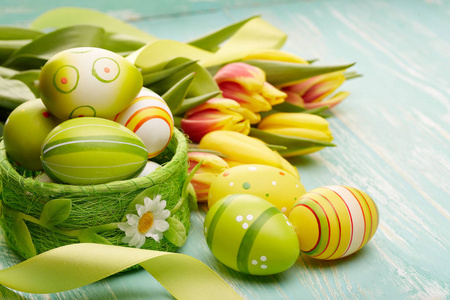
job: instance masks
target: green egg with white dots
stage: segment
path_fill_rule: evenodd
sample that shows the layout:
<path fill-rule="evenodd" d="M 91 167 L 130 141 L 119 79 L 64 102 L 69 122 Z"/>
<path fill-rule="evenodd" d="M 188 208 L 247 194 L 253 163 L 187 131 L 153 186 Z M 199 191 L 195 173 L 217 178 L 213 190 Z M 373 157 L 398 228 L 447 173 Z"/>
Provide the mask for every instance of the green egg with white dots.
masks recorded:
<path fill-rule="evenodd" d="M 269 202 L 259 197 L 247 194 L 233 194 L 225 197 L 215 203 L 209 210 L 205 218 L 204 227 L 204 232 L 207 244 L 213 254 L 220 262 L 233 269 L 240 272 L 253 275 L 269 275 L 282 272 L 290 268 L 296 261 L 299 255 L 299 242 L 295 231 L 291 223 L 281 211 Z"/>
<path fill-rule="evenodd" d="M 210 207 L 220 199 L 230 194 L 235 194 L 239 193 L 255 195 L 273 204 L 287 216 L 298 198 L 307 192 L 306 191 L 300 180 L 286 171 L 272 166 L 256 164 L 245 164 L 230 168 L 219 175 L 216 178 L 211 184 L 208 196 L 208 206 Z"/>

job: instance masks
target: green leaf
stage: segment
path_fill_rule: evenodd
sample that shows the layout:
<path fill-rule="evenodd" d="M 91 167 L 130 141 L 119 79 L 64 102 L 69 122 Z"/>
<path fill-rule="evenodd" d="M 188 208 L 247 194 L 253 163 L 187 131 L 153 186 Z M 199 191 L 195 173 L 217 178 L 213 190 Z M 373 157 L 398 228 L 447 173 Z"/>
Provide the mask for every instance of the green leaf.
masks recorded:
<path fill-rule="evenodd" d="M 38 82 L 39 78 L 40 70 L 26 70 L 28 71 L 24 71 L 14 74 L 16 75 L 11 76 L 10 79 L 20 80 L 21 81 L 27 85 L 29 89 L 33 92 L 36 98 L 40 98 L 40 92 L 36 84 Z"/>
<path fill-rule="evenodd" d="M 213 92 L 195 97 L 190 98 L 186 98 L 174 113 L 174 115 L 182 115 L 187 111 L 205 102 L 210 99 L 215 97 L 221 95 L 222 91 L 217 91 Z"/>
<path fill-rule="evenodd" d="M 229 38 L 234 34 L 244 25 L 249 21 L 255 18 L 257 16 L 254 16 L 238 22 L 227 26 L 207 35 L 188 42 L 190 45 L 209 51 L 214 52 L 218 50 L 220 44 Z"/>
<path fill-rule="evenodd" d="M 68 7 L 64 7 L 58 8 L 46 12 L 34 20 L 30 26 L 31 29 L 46 31 L 47 30 L 57 28 L 61 28 L 76 25 L 93 25 L 103 27 L 107 32 L 124 34 L 147 43 L 157 40 L 157 38 L 125 22 L 98 11 L 84 8 Z"/>
<path fill-rule="evenodd" d="M 161 96 L 165 101 L 171 110 L 172 111 L 176 111 L 181 105 L 186 95 L 188 90 L 194 79 L 196 73 L 191 73 L 186 76 L 179 81 L 177 83 L 170 87 L 170 89 Z M 159 94 L 161 93 L 154 91 Z"/>
<path fill-rule="evenodd" d="M 13 213 L 13 219 L 12 234 L 16 243 L 16 245 L 20 251 L 24 254 L 24 256 L 28 258 L 32 257 L 36 255 L 36 249 L 34 245 L 28 228 L 24 220 L 17 213 Z"/>
<path fill-rule="evenodd" d="M 0 26 L 0 40 L 30 40 L 35 38 L 42 34 L 42 32 L 30 29 L 20 27 Z"/>
<path fill-rule="evenodd" d="M 186 179 L 183 186 L 182 193 L 182 198 L 186 198 L 188 194 L 188 189 L 190 182 L 194 176 L 197 170 L 201 167 L 203 160 L 203 159 L 199 162 L 198 162 L 196 166 L 191 170 Z"/>
<path fill-rule="evenodd" d="M 168 230 L 164 232 L 164 237 L 170 242 L 176 246 L 179 247 L 183 246 L 185 243 L 187 238 L 187 234 L 186 229 L 182 222 L 177 219 L 173 217 L 170 217 L 166 220 L 169 224 L 169 228 Z"/>
<path fill-rule="evenodd" d="M 299 150 L 314 147 L 325 147 L 329 146 L 333 147 L 335 144 L 328 142 L 298 137 L 284 135 L 271 133 L 254 128 L 251 128 L 249 136 L 257 138 L 261 140 L 267 144 L 285 146 L 287 149 L 277 151 L 283 156 Z"/>
<path fill-rule="evenodd" d="M 50 58 L 61 51 L 76 47 L 100 47 L 102 46 L 105 33 L 104 29 L 95 26 L 83 25 L 78 25 L 57 30 L 41 36 L 16 51 L 4 64 L 4 66 L 19 69 L 38 69 Z"/>
<path fill-rule="evenodd" d="M 23 28 L 16 27 L 0 26 L 0 64 L 4 62 L 9 56 L 20 48 L 29 43 L 35 38 L 43 34 L 41 32 Z"/>
<path fill-rule="evenodd" d="M 176 82 L 178 82 L 191 73 L 195 73 L 195 77 L 187 92 L 186 97 L 195 97 L 206 94 L 220 91 L 219 87 L 209 72 L 205 68 L 196 63 L 190 65 L 183 68 L 173 75 L 169 77 L 164 80 L 160 81 L 156 84 L 149 86 L 149 88 L 161 95 L 171 88 Z M 191 60 L 183 57 L 179 57 L 170 61 L 169 61 L 165 67 L 165 69 L 169 69 L 176 66 L 183 65 Z"/>
<path fill-rule="evenodd" d="M 261 60 L 244 60 L 244 62 L 260 68 L 266 72 L 266 80 L 273 85 L 277 86 L 280 85 L 284 85 L 315 76 L 332 72 L 344 70 L 354 65 L 354 63 L 344 65 L 324 66 L 312 65 L 277 61 Z"/>
<path fill-rule="evenodd" d="M 130 202 L 126 209 L 126 210 L 122 219 L 122 223 L 127 221 L 126 215 L 129 214 L 136 214 L 136 206 L 137 204 L 144 205 L 144 199 L 147 197 L 151 199 L 155 199 L 154 198 L 160 191 L 160 187 L 158 184 L 157 186 L 153 186 L 149 188 L 148 188 L 139 194 L 134 198 L 132 202 Z"/>
<path fill-rule="evenodd" d="M 46 203 L 43 209 L 39 221 L 44 225 L 56 225 L 61 223 L 67 219 L 69 215 L 71 210 L 72 202 L 70 199 L 61 198 L 59 199 L 54 199 Z"/>
<path fill-rule="evenodd" d="M 20 81 L 16 80 L 7 79 L 0 77 L 0 107 L 8 110 L 12 110 L 21 104 L 27 101 L 36 99 L 35 95 L 31 91 L 27 86 L 27 85 Z"/>
<path fill-rule="evenodd" d="M 189 201 L 190 206 L 191 210 L 197 210 L 198 208 L 197 196 L 195 190 L 194 186 L 190 183 L 189 182 L 187 189 Z"/>
<path fill-rule="evenodd" d="M 0 66 L 0 77 L 9 78 L 12 76 L 13 76 L 19 72 L 13 69 Z"/>
<path fill-rule="evenodd" d="M 143 70 L 142 74 L 143 76 L 143 85 L 145 86 L 150 85 L 174 75 L 189 66 L 196 63 L 196 61 L 189 60 L 184 63 L 161 70 L 155 71 L 149 71 Z"/>
<path fill-rule="evenodd" d="M 79 241 L 83 243 L 90 243 L 107 244 L 112 245 L 112 243 L 89 228 L 87 229 L 82 230 L 78 236 Z"/>
<path fill-rule="evenodd" d="M 222 47 L 218 50 L 211 57 L 206 57 L 200 61 L 200 64 L 206 67 L 228 63 L 234 61 L 241 60 L 246 56 L 258 50 L 265 49 L 279 49 L 285 42 L 287 38 L 287 35 L 264 20 L 260 18 L 253 18 L 247 22 L 233 35 L 224 43 Z"/>
<path fill-rule="evenodd" d="M 146 44 L 140 40 L 135 39 L 135 38 L 124 34 L 112 33 L 106 33 L 102 46 L 104 49 L 118 53 L 124 56 L 144 46 Z"/>
<path fill-rule="evenodd" d="M 213 55 L 212 53 L 190 45 L 180 42 L 172 40 L 159 40 L 150 43 L 129 55 L 127 59 L 143 70 L 150 69 L 177 57 L 183 57 L 192 60 L 200 60 L 205 59 Z"/>

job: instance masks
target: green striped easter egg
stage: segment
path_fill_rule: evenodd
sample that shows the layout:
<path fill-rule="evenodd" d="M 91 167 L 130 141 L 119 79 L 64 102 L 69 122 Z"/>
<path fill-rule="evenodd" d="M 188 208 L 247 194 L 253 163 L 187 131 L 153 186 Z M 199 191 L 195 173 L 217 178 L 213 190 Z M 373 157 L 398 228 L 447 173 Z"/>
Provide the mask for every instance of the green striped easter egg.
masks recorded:
<path fill-rule="evenodd" d="M 147 150 L 140 138 L 130 130 L 122 125 L 107 119 L 88 117 L 68 120 L 55 127 L 47 136 L 41 148 L 41 161 L 44 169 L 48 176 L 57 182 L 80 185 L 98 184 L 135 177 L 143 170 L 147 161 Z"/>
<path fill-rule="evenodd" d="M 285 271 L 293 265 L 299 256 L 299 243 L 294 228 L 282 212 L 269 202 L 257 196 L 246 194 L 232 194 L 221 199 L 212 206 L 205 217 L 204 232 L 208 246 L 213 254 L 220 262 L 237 271 L 254 275 L 268 275 Z"/>

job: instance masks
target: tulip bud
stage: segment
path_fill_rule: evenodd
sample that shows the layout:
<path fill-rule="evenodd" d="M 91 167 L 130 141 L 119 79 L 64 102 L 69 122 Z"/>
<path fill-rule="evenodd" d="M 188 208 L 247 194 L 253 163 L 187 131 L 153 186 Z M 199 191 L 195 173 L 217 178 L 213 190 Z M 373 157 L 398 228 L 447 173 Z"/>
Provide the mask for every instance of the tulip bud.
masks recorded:
<path fill-rule="evenodd" d="M 283 102 L 287 95 L 283 92 L 279 90 L 266 81 L 266 77 L 264 71 L 258 68 L 245 63 L 231 63 L 220 69 L 214 77 L 222 92 L 224 97 L 236 100 L 241 106 L 254 112 L 269 111 L 273 105 L 279 104 Z"/>
<path fill-rule="evenodd" d="M 265 143 L 258 139 L 250 137 L 240 133 L 231 131 L 214 131 L 205 135 L 199 143 L 199 148 L 217 151 L 225 155 L 224 160 L 228 163 L 230 167 L 242 164 L 259 164 L 268 165 L 283 169 L 299 178 L 298 170 L 282 157 L 279 153 L 268 148 Z"/>
<path fill-rule="evenodd" d="M 242 107 L 235 100 L 220 98 L 213 98 L 198 106 L 186 112 L 185 118 L 181 120 L 181 127 L 186 134 L 188 134 L 190 139 L 197 144 L 206 133 L 217 130 L 227 130 L 236 131 L 244 134 L 248 134 L 250 129 L 250 123 L 256 123 L 260 120 L 260 116 Z"/>
<path fill-rule="evenodd" d="M 276 61 L 296 63 L 304 64 L 308 64 L 308 62 L 304 59 L 298 56 L 291 53 L 276 49 L 262 49 L 264 50 L 259 50 L 252 53 L 243 58 L 243 60 L 254 60 L 252 59 L 263 60 Z"/>
<path fill-rule="evenodd" d="M 288 95 L 286 102 L 308 109 L 312 109 L 325 106 L 334 107 L 345 99 L 350 94 L 347 92 L 340 92 L 325 101 L 324 99 L 335 91 L 346 79 L 344 74 L 342 71 L 338 71 L 312 77 L 290 86 L 286 86 L 281 89 Z"/>
<path fill-rule="evenodd" d="M 189 172 L 201 161 L 201 165 L 192 178 L 191 183 L 194 188 L 197 198 L 197 202 L 205 202 L 208 198 L 208 194 L 211 184 L 219 174 L 229 168 L 229 167 L 226 161 L 220 157 L 214 154 L 202 152 L 188 152 Z"/>
<path fill-rule="evenodd" d="M 328 122 L 324 118 L 317 115 L 302 113 L 275 113 L 264 118 L 258 125 L 258 129 L 267 132 L 274 134 L 285 136 L 297 137 L 310 140 L 328 143 L 332 141 L 333 139 L 331 132 L 328 127 L 329 126 Z M 324 147 L 317 147 L 300 148 L 295 150 L 289 149 L 284 153 L 282 153 L 284 157 L 289 157 L 307 154 L 317 151 Z"/>

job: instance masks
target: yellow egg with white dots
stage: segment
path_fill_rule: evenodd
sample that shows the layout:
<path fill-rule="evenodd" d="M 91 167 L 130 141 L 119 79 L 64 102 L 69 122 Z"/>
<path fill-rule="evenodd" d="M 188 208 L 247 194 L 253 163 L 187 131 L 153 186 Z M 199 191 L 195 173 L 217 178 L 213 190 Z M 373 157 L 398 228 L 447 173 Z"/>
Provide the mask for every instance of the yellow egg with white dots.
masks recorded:
<path fill-rule="evenodd" d="M 299 179 L 284 170 L 271 166 L 256 164 L 246 164 L 233 167 L 218 175 L 211 185 L 208 196 L 208 206 L 211 207 L 215 203 L 224 197 L 231 194 L 250 194 L 261 198 L 271 203 L 286 215 L 288 215 L 296 200 L 307 192 Z"/>

